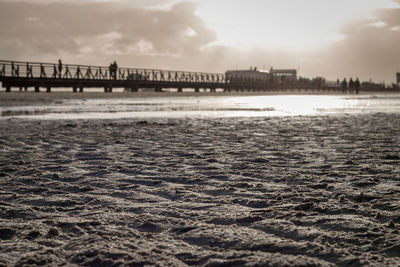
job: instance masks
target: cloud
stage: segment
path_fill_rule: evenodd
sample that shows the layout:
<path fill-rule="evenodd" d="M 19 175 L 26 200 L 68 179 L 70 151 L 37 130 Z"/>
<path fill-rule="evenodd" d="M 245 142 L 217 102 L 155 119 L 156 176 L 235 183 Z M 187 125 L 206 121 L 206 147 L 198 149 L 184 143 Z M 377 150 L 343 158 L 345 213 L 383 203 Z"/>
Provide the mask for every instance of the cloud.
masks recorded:
<path fill-rule="evenodd" d="M 395 80 L 395 73 L 400 71 L 400 54 L 398 51 L 398 45 L 400 42 L 400 31 L 396 30 L 400 22 L 400 7 L 393 9 L 385 9 L 377 10 L 374 14 L 374 20 L 366 19 L 350 22 L 343 27 L 341 32 L 346 38 L 339 42 L 332 43 L 328 46 L 311 56 L 320 56 L 322 62 L 313 66 L 317 69 L 322 70 L 322 74 L 333 78 L 335 74 L 339 77 L 359 77 L 365 80 L 369 79 L 390 82 Z"/>
<path fill-rule="evenodd" d="M 76 59 L 85 59 L 96 58 L 98 63 L 104 62 L 105 58 L 158 56 L 183 57 L 197 53 L 216 39 L 215 32 L 206 27 L 202 19 L 195 14 L 196 4 L 189 2 L 183 2 L 177 3 L 166 9 L 141 7 L 132 7 L 128 1 L 117 2 L 69 1 L 12 1 L 0 1 L 0 54 L 0 58 L 21 59 L 33 58 L 37 59 L 53 57 L 68 57 Z M 154 4 L 159 3 L 164 3 L 168 1 L 150 1 Z"/>
<path fill-rule="evenodd" d="M 309 77 L 323 76 L 329 80 L 333 80 L 352 77 L 358 77 L 363 80 L 367 80 L 371 79 L 378 82 L 383 81 L 387 83 L 395 82 L 395 73 L 400 71 L 400 54 L 398 51 L 398 44 L 400 44 L 400 8 L 393 9 L 384 9 L 376 10 L 373 14 L 373 18 L 359 19 L 345 24 L 338 32 L 331 36 L 331 41 L 321 48 L 305 52 L 299 52 L 284 50 L 272 50 L 261 47 L 245 52 L 238 49 L 225 50 L 227 53 L 224 60 L 223 69 L 232 68 L 247 68 L 250 66 L 256 66 L 260 68 L 268 68 L 272 66 L 278 68 L 298 68 L 300 76 Z M 371 26 L 371 24 L 380 21 L 383 22 L 377 24 L 381 27 Z"/>
<path fill-rule="evenodd" d="M 384 22 L 382 21 L 375 21 L 377 22 L 372 22 L 367 25 L 378 28 L 382 28 L 388 25 Z"/>
<path fill-rule="evenodd" d="M 376 10 L 370 18 L 359 19 L 347 23 L 336 33 L 330 37 L 331 41 L 324 46 L 311 51 L 301 52 L 297 53 L 293 51 L 281 50 L 272 50 L 261 47 L 250 51 L 246 53 L 236 50 L 235 61 L 230 60 L 230 55 L 226 56 L 227 67 L 232 68 L 236 65 L 240 68 L 251 66 L 263 67 L 268 68 L 271 66 L 278 68 L 299 68 L 299 75 L 306 77 L 312 77 L 321 76 L 325 77 L 329 80 L 343 79 L 345 77 L 358 77 L 363 80 L 367 80 L 371 79 L 378 82 L 383 81 L 387 83 L 394 82 L 396 72 L 400 72 L 400 55 L 398 45 L 400 42 L 400 8 Z M 376 25 L 370 25 L 377 22 L 383 22 Z"/>

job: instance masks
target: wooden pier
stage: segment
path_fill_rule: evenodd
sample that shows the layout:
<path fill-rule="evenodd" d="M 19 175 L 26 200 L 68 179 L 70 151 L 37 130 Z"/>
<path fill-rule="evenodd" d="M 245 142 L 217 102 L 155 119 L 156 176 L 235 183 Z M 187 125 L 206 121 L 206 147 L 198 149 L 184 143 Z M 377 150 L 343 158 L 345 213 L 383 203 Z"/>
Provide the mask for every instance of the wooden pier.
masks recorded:
<path fill-rule="evenodd" d="M 153 69 L 122 68 L 101 66 L 79 65 L 54 63 L 29 62 L 0 60 L 0 81 L 6 92 L 10 92 L 13 87 L 25 92 L 31 88 L 36 92 L 43 90 L 47 92 L 51 92 L 53 88 L 72 88 L 72 92 L 82 92 L 87 89 L 96 88 L 104 88 L 104 92 L 112 92 L 114 88 L 122 88 L 126 91 L 136 92 L 141 88 L 148 88 L 152 89 L 156 92 L 161 92 L 165 89 L 174 89 L 178 92 L 182 92 L 184 88 L 191 89 L 195 92 L 200 92 L 200 89 L 211 92 L 215 92 L 219 89 L 225 91 L 250 91 L 257 92 L 274 91 L 307 90 L 337 91 L 342 90 L 337 86 L 315 86 L 314 82 L 298 80 L 290 82 L 277 82 L 270 79 L 232 76 L 216 73 L 191 72 Z"/>
<path fill-rule="evenodd" d="M 151 88 L 160 93 L 165 88 L 175 88 L 178 92 L 182 92 L 183 88 L 192 88 L 196 93 L 202 89 L 214 92 L 218 89 L 227 90 L 228 85 L 224 74 L 195 72 L 148 69 L 120 68 L 113 69 L 113 67 L 49 63 L 11 61 L 0 60 L 0 80 L 6 92 L 10 92 L 12 88 L 17 88 L 21 91 L 26 91 L 30 88 L 33 88 L 35 92 L 40 92 L 42 88 L 47 92 L 51 92 L 52 88 L 72 88 L 72 92 L 82 92 L 86 89 L 95 88 L 104 88 L 104 92 L 112 92 L 114 88 L 123 88 L 128 91 L 138 91 L 139 88 Z"/>

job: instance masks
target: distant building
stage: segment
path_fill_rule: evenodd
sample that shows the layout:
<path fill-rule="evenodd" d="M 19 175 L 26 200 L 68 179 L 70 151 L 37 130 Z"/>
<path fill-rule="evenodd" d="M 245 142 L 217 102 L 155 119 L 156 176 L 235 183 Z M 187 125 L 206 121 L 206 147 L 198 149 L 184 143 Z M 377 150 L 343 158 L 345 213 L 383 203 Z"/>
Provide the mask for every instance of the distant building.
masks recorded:
<path fill-rule="evenodd" d="M 255 66 L 255 68 L 251 68 L 248 70 L 230 70 L 226 71 L 226 75 L 228 79 L 235 78 L 246 78 L 265 79 L 270 79 L 270 75 L 269 71 L 262 70 L 258 70 Z"/>
<path fill-rule="evenodd" d="M 297 80 L 297 70 L 295 69 L 275 69 L 271 68 L 270 70 L 259 70 L 255 67 L 256 68 L 251 68 L 248 70 L 230 70 L 226 71 L 226 75 L 228 79 L 241 78 L 245 78 L 266 79 L 277 82 L 293 82 Z"/>
<path fill-rule="evenodd" d="M 297 70 L 295 69 L 275 69 L 271 68 L 270 73 L 274 79 L 275 80 L 286 81 L 290 81 L 292 82 L 297 80 Z"/>

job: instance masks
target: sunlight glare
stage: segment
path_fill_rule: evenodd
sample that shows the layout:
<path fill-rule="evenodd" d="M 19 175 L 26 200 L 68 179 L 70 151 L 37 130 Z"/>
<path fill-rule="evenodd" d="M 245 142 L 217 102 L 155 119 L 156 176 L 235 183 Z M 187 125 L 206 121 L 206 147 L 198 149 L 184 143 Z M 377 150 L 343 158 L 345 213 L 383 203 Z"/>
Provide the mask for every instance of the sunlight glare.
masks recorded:
<path fill-rule="evenodd" d="M 276 96 L 267 96 L 245 97 L 241 97 L 230 99 L 231 103 L 239 105 L 242 109 L 251 108 L 255 108 L 261 110 L 263 110 L 270 115 L 273 113 L 276 115 L 315 115 L 319 113 L 329 113 L 329 111 L 341 110 L 355 105 L 355 103 L 351 103 L 347 100 L 336 96 L 318 96 L 314 95 L 310 96 L 296 95 L 278 95 Z"/>

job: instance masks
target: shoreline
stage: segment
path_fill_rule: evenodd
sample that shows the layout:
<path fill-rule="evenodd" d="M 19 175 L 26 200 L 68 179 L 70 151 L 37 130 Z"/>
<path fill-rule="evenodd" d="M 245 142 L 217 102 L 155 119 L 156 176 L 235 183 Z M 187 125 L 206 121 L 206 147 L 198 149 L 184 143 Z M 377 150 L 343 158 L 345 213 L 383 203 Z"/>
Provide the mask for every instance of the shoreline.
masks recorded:
<path fill-rule="evenodd" d="M 258 92 L 201 92 L 197 93 L 193 92 L 184 92 L 180 93 L 174 92 L 115 92 L 111 93 L 97 92 L 87 92 L 77 93 L 62 91 L 48 93 L 46 92 L 39 92 L 39 93 L 30 91 L 26 92 L 0 92 L 0 106 L 7 107 L 14 106 L 46 104 L 55 103 L 63 100 L 78 99 L 107 99 L 130 98 L 179 97 L 208 97 L 213 96 L 217 97 L 230 96 L 266 96 L 289 95 L 319 95 L 342 96 L 356 96 L 372 94 L 394 95 L 399 96 L 400 92 L 388 91 L 361 91 L 359 95 L 353 94 L 343 94 L 336 91 L 316 91 L 295 90 L 291 91 L 280 91 Z"/>

